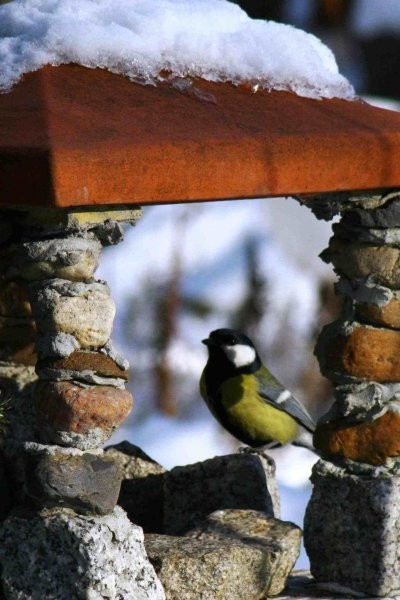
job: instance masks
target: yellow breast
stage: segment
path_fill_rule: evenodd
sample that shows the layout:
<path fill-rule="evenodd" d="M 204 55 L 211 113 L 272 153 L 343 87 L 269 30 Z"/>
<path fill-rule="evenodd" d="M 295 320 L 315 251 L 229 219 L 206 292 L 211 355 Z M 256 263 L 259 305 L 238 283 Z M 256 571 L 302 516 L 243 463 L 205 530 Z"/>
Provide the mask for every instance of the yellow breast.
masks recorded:
<path fill-rule="evenodd" d="M 258 383 L 256 377 L 249 375 L 242 375 L 227 380 L 221 385 L 222 405 L 227 419 L 234 428 L 246 431 L 247 436 L 261 444 L 274 440 L 284 444 L 289 443 L 295 439 L 298 432 L 298 425 L 294 418 L 283 411 L 273 407 L 258 395 Z"/>

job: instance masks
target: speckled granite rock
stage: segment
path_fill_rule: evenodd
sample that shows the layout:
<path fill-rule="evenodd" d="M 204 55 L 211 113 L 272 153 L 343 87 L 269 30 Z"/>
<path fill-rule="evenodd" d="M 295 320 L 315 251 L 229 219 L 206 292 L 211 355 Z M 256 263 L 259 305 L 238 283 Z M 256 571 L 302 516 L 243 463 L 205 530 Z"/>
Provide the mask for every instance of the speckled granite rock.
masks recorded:
<path fill-rule="evenodd" d="M 143 528 L 145 532 L 154 532 L 159 533 L 163 531 L 164 474 L 167 470 L 152 459 L 139 448 L 125 441 L 117 445 L 106 448 L 106 455 L 112 457 L 119 465 L 123 476 L 118 503 L 127 513 L 130 520 Z"/>
<path fill-rule="evenodd" d="M 259 454 L 248 452 L 216 457 L 205 461 L 181 467 L 176 467 L 164 475 L 164 531 L 169 534 L 174 535 L 183 533 L 194 526 L 212 511 L 229 508 L 250 509 L 262 511 L 269 516 L 279 516 L 279 497 L 273 469 L 266 459 Z"/>
<path fill-rule="evenodd" d="M 292 524 L 268 518 L 261 512 L 243 510 L 227 510 L 214 512 L 203 525 L 189 533 L 187 537 L 176 537 L 151 534 L 145 536 L 145 544 L 150 559 L 164 587 L 169 600 L 246 600 L 263 598 L 267 595 L 274 595 L 283 590 L 288 575 L 299 553 L 301 534 L 301 530 Z"/>
<path fill-rule="evenodd" d="M 314 486 L 312 496 L 306 511 L 304 526 L 304 542 L 311 564 L 311 572 L 317 581 L 338 584 L 370 596 L 386 598 L 400 594 L 400 534 L 398 524 L 400 520 L 400 480 L 398 463 L 394 463 L 396 468 L 368 466 L 345 460 L 342 467 L 320 459 L 313 469 L 312 480 Z"/>
<path fill-rule="evenodd" d="M 69 600 L 83 598 L 94 600 L 165 600 L 165 594 L 152 566 L 148 561 L 144 547 L 142 529 L 129 522 L 123 510 L 117 506 L 111 514 L 100 517 L 77 515 L 67 509 L 50 509 L 35 513 L 17 513 L 8 517 L 0 528 L 0 561 L 2 568 L 2 581 L 7 600 Z"/>

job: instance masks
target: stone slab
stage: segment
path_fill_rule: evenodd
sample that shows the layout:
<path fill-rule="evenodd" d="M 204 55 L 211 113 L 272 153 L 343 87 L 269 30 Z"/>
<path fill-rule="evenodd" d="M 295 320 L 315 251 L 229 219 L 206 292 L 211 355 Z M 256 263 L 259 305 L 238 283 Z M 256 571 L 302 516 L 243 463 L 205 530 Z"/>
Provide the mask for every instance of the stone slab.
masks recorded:
<path fill-rule="evenodd" d="M 377 596 L 385 598 L 400 595 L 400 530 L 398 526 L 400 519 L 400 477 L 392 473 L 389 468 L 360 465 L 347 460 L 343 466 L 321 460 L 314 466 L 312 476 L 313 490 L 311 499 L 306 510 L 304 525 L 304 541 L 306 550 L 310 559 L 311 573 L 318 582 L 338 584 L 369 596 Z"/>
<path fill-rule="evenodd" d="M 2 569 L 2 581 L 6 600 L 68 600 L 84 598 L 95 600 L 165 600 L 165 594 L 152 566 L 148 561 L 143 542 L 143 530 L 129 522 L 123 510 L 117 506 L 111 514 L 98 517 L 78 515 L 67 509 L 44 510 L 38 513 L 19 512 L 9 516 L 0 527 L 0 562 Z"/>
<path fill-rule="evenodd" d="M 201 462 L 181 467 L 176 467 L 164 475 L 164 532 L 173 535 L 179 535 L 189 530 L 210 513 L 216 510 L 231 508 L 259 510 L 270 516 L 279 516 L 279 496 L 275 476 L 275 470 L 261 454 L 247 452 L 217 457 Z"/>

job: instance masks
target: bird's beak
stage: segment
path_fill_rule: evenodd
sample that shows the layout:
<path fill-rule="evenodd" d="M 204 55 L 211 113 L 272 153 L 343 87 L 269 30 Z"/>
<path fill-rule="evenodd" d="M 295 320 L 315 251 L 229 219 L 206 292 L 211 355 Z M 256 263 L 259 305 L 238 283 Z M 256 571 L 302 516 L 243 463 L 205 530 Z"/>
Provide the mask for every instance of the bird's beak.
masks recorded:
<path fill-rule="evenodd" d="M 203 338 L 202 343 L 205 344 L 207 346 L 211 345 L 212 343 L 210 339 L 208 338 L 204 339 Z"/>

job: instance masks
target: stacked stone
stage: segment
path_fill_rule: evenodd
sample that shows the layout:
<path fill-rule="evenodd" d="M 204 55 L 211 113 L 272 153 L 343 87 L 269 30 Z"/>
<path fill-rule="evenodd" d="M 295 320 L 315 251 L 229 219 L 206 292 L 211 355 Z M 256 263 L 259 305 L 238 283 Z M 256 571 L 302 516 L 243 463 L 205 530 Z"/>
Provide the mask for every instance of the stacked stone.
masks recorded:
<path fill-rule="evenodd" d="M 334 227 L 334 235 L 321 257 L 327 262 L 332 262 L 340 278 L 336 286 L 337 293 L 344 296 L 342 315 L 338 320 L 323 329 L 316 347 L 322 373 L 333 382 L 335 389 L 335 402 L 331 410 L 319 423 L 314 438 L 315 445 L 323 457 L 314 468 L 312 479 L 315 488 L 305 518 L 305 545 L 310 557 L 312 573 L 318 581 L 335 585 L 342 589 L 385 597 L 400 593 L 400 537 L 398 525 L 400 520 L 400 251 L 400 193 L 358 195 L 341 202 L 342 219 Z"/>
<path fill-rule="evenodd" d="M 128 415 L 132 407 L 132 397 L 125 387 L 128 364 L 113 350 L 110 340 L 115 308 L 107 283 L 93 279 L 102 247 L 122 240 L 121 222 L 135 222 L 140 213 L 133 209 L 104 212 L 104 206 L 100 212 L 48 210 L 36 210 L 6 214 L 10 233 L 0 256 L 3 304 L 7 301 L 8 313 L 2 317 L 6 332 L 3 356 L 10 368 L 17 361 L 36 363 L 37 382 L 30 398 L 33 412 L 25 397 L 22 409 L 12 413 L 9 434 L 5 447 L 6 465 L 13 476 L 14 499 L 20 506 L 9 515 L 2 526 L 0 557 L 6 598 L 68 598 L 79 597 L 108 598 L 164 598 L 163 591 L 145 554 L 141 529 L 131 524 L 122 509 L 116 506 L 120 489 L 121 475 L 118 463 L 102 451 L 101 446 Z M 8 330 L 24 330 L 16 341 Z M 30 427 L 19 427 L 18 421 L 25 417 Z"/>

